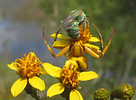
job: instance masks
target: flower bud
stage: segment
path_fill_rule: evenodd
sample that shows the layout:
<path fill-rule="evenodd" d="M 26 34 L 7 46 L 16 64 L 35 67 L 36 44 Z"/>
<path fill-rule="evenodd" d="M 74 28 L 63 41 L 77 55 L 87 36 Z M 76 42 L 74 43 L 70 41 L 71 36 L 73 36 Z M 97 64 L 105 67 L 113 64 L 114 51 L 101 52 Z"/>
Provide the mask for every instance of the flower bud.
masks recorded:
<path fill-rule="evenodd" d="M 123 85 L 116 86 L 114 87 L 111 93 L 111 100 L 115 99 L 113 98 L 122 99 L 132 99 L 133 96 L 135 91 L 134 87 L 130 86 L 132 85 L 126 84 L 121 84 Z"/>
<path fill-rule="evenodd" d="M 83 56 L 79 57 L 72 57 L 71 60 L 75 60 L 78 65 L 78 66 L 77 70 L 81 72 L 84 71 L 86 71 L 88 69 L 88 65 L 87 62 Z"/>
<path fill-rule="evenodd" d="M 100 89 L 95 91 L 94 96 L 94 100 L 108 100 L 109 94 L 109 92 L 104 88 L 100 88 Z"/>

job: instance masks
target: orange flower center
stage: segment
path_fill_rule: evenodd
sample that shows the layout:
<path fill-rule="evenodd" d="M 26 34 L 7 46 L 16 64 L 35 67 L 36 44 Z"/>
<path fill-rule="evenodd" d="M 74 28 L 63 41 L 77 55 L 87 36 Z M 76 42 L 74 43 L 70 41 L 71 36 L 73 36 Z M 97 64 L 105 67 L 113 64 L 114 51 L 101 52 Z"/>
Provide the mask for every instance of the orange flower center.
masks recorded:
<path fill-rule="evenodd" d="M 78 40 L 80 40 L 84 43 L 85 43 L 90 39 L 92 35 L 90 33 L 89 29 L 89 25 L 87 25 L 85 30 L 83 30 L 83 27 L 79 27 L 80 37 L 80 39 Z"/>
<path fill-rule="evenodd" d="M 26 58 L 26 54 L 23 55 L 25 56 L 21 59 L 17 59 L 15 60 L 19 63 L 16 63 L 18 73 L 17 71 L 17 73 L 20 77 L 25 78 L 29 78 L 35 76 L 39 76 L 40 74 L 41 67 L 40 66 L 41 63 L 38 61 L 38 59 L 35 54 L 31 53 L 30 52 Z"/>
<path fill-rule="evenodd" d="M 79 72 L 76 71 L 75 68 L 70 68 L 72 67 L 68 68 L 64 66 L 62 70 L 62 75 L 61 73 L 62 79 L 62 84 L 68 88 L 76 88 L 79 83 L 78 76 Z"/>

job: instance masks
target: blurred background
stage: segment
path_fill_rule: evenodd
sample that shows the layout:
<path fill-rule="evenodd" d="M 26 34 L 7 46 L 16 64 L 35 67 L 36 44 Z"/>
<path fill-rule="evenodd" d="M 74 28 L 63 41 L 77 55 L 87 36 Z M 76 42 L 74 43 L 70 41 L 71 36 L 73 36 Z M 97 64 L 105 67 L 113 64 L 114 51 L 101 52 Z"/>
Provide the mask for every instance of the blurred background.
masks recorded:
<path fill-rule="evenodd" d="M 93 100 L 93 93 L 99 88 L 103 87 L 110 91 L 115 86 L 123 83 L 130 84 L 136 88 L 136 27 L 136 0 L 101 0 L 98 1 L 94 0 L 0 0 L 0 100 L 32 100 L 33 98 L 29 95 L 28 95 L 23 91 L 20 95 L 15 98 L 13 98 L 10 92 L 10 89 L 13 83 L 19 78 L 18 75 L 14 74 L 15 72 L 8 68 L 7 65 L 13 61 L 18 58 L 22 58 L 24 53 L 27 54 L 30 52 L 35 52 L 38 58 L 43 62 L 48 62 L 54 65 L 62 67 L 67 59 L 64 56 L 57 58 L 52 57 L 44 44 L 42 33 L 42 27 L 45 26 L 45 34 L 48 42 L 51 46 L 52 39 L 49 36 L 50 34 L 55 33 L 60 26 L 60 22 L 66 18 L 71 11 L 76 9 L 84 11 L 86 15 L 93 17 L 88 19 L 90 24 L 90 29 L 92 35 L 98 37 L 98 34 L 94 27 L 91 24 L 93 23 L 97 26 L 103 37 L 105 47 L 110 38 L 111 32 L 111 26 L 114 30 L 114 33 L 111 44 L 108 50 L 103 58 L 99 59 L 93 57 L 87 54 L 89 61 L 88 65 L 90 70 L 97 72 L 100 78 L 89 81 L 79 83 L 82 88 L 83 89 L 79 90 L 85 100 Z M 45 81 L 46 87 L 45 92 L 40 93 L 42 98 L 47 100 L 46 93 L 47 89 L 52 85 L 58 82 L 54 77 L 42 75 L 41 78 Z M 48 100 L 66 100 L 58 95 L 52 98 L 48 98 Z M 61 50 L 53 49 L 56 54 Z M 136 95 L 135 95 L 133 100 L 136 100 Z M 63 30 L 61 33 L 66 34 Z"/>

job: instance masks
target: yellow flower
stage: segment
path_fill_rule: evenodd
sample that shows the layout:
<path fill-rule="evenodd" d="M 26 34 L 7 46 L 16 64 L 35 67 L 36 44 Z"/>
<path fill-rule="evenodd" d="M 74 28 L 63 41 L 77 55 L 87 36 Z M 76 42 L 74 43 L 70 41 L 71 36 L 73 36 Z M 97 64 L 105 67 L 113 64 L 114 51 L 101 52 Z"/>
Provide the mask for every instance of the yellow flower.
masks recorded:
<path fill-rule="evenodd" d="M 79 72 L 84 71 L 86 71 L 88 69 L 88 65 L 84 57 L 80 56 L 82 57 L 72 57 L 68 60 L 65 62 L 69 64 L 65 64 L 66 65 L 70 66 L 68 65 L 70 64 L 74 62 L 75 62 L 77 63 L 72 65 L 76 66 L 74 65 L 78 64 L 77 71 L 81 71 Z M 71 63 L 70 62 L 71 60 Z"/>
<path fill-rule="evenodd" d="M 74 57 L 79 57 L 83 56 L 87 62 L 88 60 L 84 55 L 84 53 L 86 53 L 96 58 L 100 58 L 104 56 L 110 45 L 113 34 L 113 28 L 111 28 L 112 30 L 111 36 L 109 41 L 105 47 L 104 49 L 102 35 L 100 33 L 97 27 L 93 24 L 92 24 L 95 28 L 97 31 L 99 35 L 100 41 L 98 38 L 94 37 L 90 34 L 89 27 L 88 23 L 86 27 L 86 24 L 84 28 L 84 25 L 80 25 L 79 28 L 79 33 L 80 37 L 78 37 L 78 39 L 74 40 L 76 39 L 69 38 L 65 36 L 61 35 L 63 34 L 59 34 L 57 33 L 61 30 L 59 29 L 56 34 L 52 34 L 49 36 L 54 38 L 54 40 L 52 46 L 55 48 L 59 49 L 63 49 L 57 54 L 55 54 L 47 42 L 44 34 L 44 26 L 43 29 L 43 35 L 45 44 L 51 55 L 56 58 L 61 56 L 64 55 L 69 58 Z M 100 47 L 95 45 L 90 44 L 93 42 L 100 42 Z M 56 39 L 61 39 L 58 41 L 56 41 Z"/>
<path fill-rule="evenodd" d="M 89 43 L 94 42 L 100 42 L 100 40 L 98 38 L 94 37 L 90 34 L 89 29 L 87 26 L 85 30 L 83 30 L 83 29 L 79 27 L 80 34 L 80 38 L 78 40 L 74 40 L 65 36 L 61 35 L 63 34 L 59 34 L 58 33 L 57 38 L 61 40 L 57 41 L 55 41 L 52 46 L 55 48 L 59 49 L 63 49 L 63 52 L 62 52 L 55 56 L 58 57 L 62 55 L 68 51 L 68 54 L 65 56 L 70 58 L 71 56 L 78 57 L 83 56 L 87 59 L 84 55 L 84 53 L 87 53 L 97 58 L 101 57 L 96 53 L 101 53 L 101 51 L 99 47 L 91 44 Z M 57 34 L 52 34 L 49 36 L 54 38 L 56 35 Z"/>
<path fill-rule="evenodd" d="M 47 91 L 47 96 L 50 97 L 55 96 L 53 95 L 63 94 L 61 93 L 65 92 L 69 94 L 69 99 L 72 100 L 83 100 L 83 99 L 82 95 L 75 89 L 79 89 L 78 83 L 79 84 L 80 82 L 78 81 L 85 81 L 90 80 L 96 78 L 98 78 L 98 74 L 92 71 L 86 72 L 80 72 L 75 69 L 77 69 L 77 65 L 73 59 L 73 63 L 70 59 L 70 62 L 66 62 L 62 69 L 56 66 L 54 66 L 48 63 L 43 63 L 43 65 L 47 73 L 52 76 L 57 78 L 60 82 L 61 83 L 57 83 L 51 86 Z M 66 92 L 66 90 L 69 90 L 69 92 Z"/>
<path fill-rule="evenodd" d="M 45 70 L 42 68 L 41 68 L 40 64 L 42 64 L 38 58 L 36 56 L 34 52 L 30 52 L 26 57 L 26 54 L 23 55 L 25 56 L 21 59 L 16 59 L 15 62 L 10 63 L 12 64 L 8 64 L 8 67 L 13 70 L 18 71 L 16 72 L 20 77 L 20 79 L 19 79 L 12 85 L 11 90 L 12 95 L 15 97 L 21 93 L 25 88 L 27 84 L 29 84 L 33 87 L 41 91 L 45 90 L 45 84 L 43 80 L 39 78 L 40 74 L 47 74 Z"/>

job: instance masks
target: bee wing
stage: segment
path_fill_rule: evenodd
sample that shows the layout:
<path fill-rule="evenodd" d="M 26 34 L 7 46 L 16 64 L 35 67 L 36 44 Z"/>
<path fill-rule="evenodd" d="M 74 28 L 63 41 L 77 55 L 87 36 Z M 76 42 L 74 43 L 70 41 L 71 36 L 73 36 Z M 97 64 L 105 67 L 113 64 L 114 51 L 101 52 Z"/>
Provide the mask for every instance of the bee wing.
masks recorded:
<path fill-rule="evenodd" d="M 60 27 L 65 30 L 72 28 L 74 25 L 73 23 L 75 19 L 75 16 L 74 15 L 70 15 L 65 19 L 63 20 L 65 21 L 61 21 Z"/>

